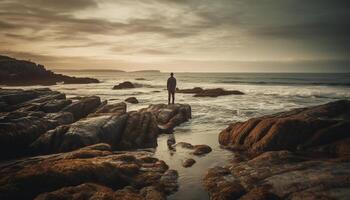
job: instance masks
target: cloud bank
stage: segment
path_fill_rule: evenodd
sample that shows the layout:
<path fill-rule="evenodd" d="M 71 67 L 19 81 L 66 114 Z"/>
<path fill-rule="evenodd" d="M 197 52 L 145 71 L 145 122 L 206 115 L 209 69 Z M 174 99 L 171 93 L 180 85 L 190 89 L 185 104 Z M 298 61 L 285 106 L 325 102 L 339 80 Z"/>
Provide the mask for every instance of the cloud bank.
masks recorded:
<path fill-rule="evenodd" d="M 330 71 L 349 71 L 350 55 L 350 22 L 349 1 L 341 0 L 304 0 L 268 0 L 264 1 L 242 0 L 151 0 L 147 1 L 135 0 L 121 0 L 117 1 L 107 0 L 2 0 L 0 4 L 0 35 L 2 39 L 0 49 L 0 53 L 42 62 L 52 68 L 106 68 L 127 70 L 131 67 L 136 69 L 153 68 L 167 71 L 170 65 L 181 71 L 198 71 L 202 70 L 211 71 L 216 68 L 222 71 L 242 71 L 241 66 L 250 71 L 266 71 L 272 62 L 277 71 L 325 71 L 317 66 L 325 66 Z M 298 63 L 306 68 L 298 67 Z"/>

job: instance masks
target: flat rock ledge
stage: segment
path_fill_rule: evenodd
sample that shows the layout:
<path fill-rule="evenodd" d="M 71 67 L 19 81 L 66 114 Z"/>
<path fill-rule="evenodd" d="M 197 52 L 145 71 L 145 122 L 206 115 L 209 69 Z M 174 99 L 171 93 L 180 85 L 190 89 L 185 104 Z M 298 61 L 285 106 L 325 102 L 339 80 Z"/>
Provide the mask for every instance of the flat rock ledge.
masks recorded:
<path fill-rule="evenodd" d="M 84 97 L 76 99 L 67 99 L 65 94 L 45 88 L 44 89 L 24 90 L 0 89 L 0 160 L 24 156 L 56 153 L 72 151 L 83 147 L 99 143 L 108 143 L 115 150 L 126 150 L 144 148 L 153 148 L 157 146 L 157 138 L 160 133 L 167 131 L 171 132 L 173 128 L 182 123 L 188 121 L 191 117 L 191 107 L 186 104 L 167 105 L 163 104 L 150 105 L 149 107 L 136 111 L 127 112 L 127 105 L 123 103 L 108 104 L 106 100 L 102 102 L 100 98 L 96 96 Z"/>
<path fill-rule="evenodd" d="M 220 133 L 218 142 L 225 147 L 235 151 L 237 155 L 246 155 L 246 158 L 233 159 L 229 165 L 209 169 L 203 180 L 203 185 L 209 193 L 211 199 L 238 199 L 242 200 L 253 199 L 265 200 L 274 199 L 300 200 L 305 199 L 347 199 L 350 195 L 350 134 L 350 122 L 350 101 L 341 100 L 318 106 L 296 109 L 286 112 L 251 119 L 245 122 L 239 122 L 231 125 Z"/>
<path fill-rule="evenodd" d="M 195 87 L 191 89 L 179 89 L 177 88 L 176 92 L 179 93 L 190 94 L 194 94 L 194 97 L 214 97 L 230 95 L 244 95 L 244 93 L 240 91 L 236 90 L 225 90 L 221 88 L 209 89 L 204 89 L 199 87 Z"/>
<path fill-rule="evenodd" d="M 153 157 L 150 152 L 141 151 L 129 152 L 113 152 L 110 145 L 102 143 L 80 149 L 70 152 L 44 156 L 30 157 L 13 161 L 2 162 L 0 165 L 0 199 L 34 199 L 38 200 L 61 199 L 67 200 L 72 199 L 139 199 L 141 200 L 166 199 L 166 195 L 170 194 L 177 190 L 178 186 L 177 181 L 178 175 L 175 170 L 169 170 L 165 162 Z"/>

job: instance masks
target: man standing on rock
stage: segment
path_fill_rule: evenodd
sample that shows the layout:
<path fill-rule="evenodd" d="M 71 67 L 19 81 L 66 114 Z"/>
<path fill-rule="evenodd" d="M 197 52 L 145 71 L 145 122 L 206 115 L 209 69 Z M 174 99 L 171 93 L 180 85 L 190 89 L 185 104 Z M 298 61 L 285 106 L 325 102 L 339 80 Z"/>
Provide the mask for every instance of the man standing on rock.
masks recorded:
<path fill-rule="evenodd" d="M 172 96 L 172 104 L 174 104 L 175 98 L 176 82 L 176 80 L 173 73 L 170 74 L 171 78 L 170 76 L 167 81 L 168 98 L 168 104 L 170 104 L 170 100 Z"/>

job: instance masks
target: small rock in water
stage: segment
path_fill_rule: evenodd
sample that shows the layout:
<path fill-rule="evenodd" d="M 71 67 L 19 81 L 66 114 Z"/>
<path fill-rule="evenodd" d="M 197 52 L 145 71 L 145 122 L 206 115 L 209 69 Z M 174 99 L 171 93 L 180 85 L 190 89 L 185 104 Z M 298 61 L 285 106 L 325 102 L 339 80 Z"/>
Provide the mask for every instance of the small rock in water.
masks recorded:
<path fill-rule="evenodd" d="M 192 149 L 195 147 L 191 144 L 186 142 L 180 142 L 175 145 L 178 146 L 178 145 L 182 147 L 183 148 Z"/>
<path fill-rule="evenodd" d="M 135 88 L 135 85 L 132 83 L 128 81 L 126 81 L 124 82 L 114 86 L 113 89 L 118 89 L 116 90 L 122 89 L 126 89 Z"/>
<path fill-rule="evenodd" d="M 211 147 L 207 145 L 196 145 L 194 146 L 194 150 L 193 154 L 196 155 L 201 155 L 209 153 L 212 151 Z"/>
<path fill-rule="evenodd" d="M 189 167 L 190 167 L 196 163 L 196 161 L 194 159 L 190 158 L 188 159 L 187 159 L 183 162 L 182 166 L 186 168 Z"/>
<path fill-rule="evenodd" d="M 167 144 L 169 149 L 173 149 L 173 146 L 176 142 L 175 138 L 173 134 L 169 135 L 169 136 L 167 140 Z"/>
<path fill-rule="evenodd" d="M 125 103 L 126 102 L 134 104 L 138 104 L 140 102 L 136 99 L 138 98 L 132 97 L 128 97 L 130 98 L 125 99 Z"/>

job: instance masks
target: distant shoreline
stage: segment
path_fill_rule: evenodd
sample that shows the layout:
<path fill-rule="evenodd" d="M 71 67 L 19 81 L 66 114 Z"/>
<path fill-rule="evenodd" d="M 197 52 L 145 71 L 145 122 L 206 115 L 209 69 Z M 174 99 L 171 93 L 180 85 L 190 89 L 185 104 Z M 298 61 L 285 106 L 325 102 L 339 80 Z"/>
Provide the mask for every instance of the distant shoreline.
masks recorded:
<path fill-rule="evenodd" d="M 132 73 L 165 73 L 158 70 L 144 70 L 128 71 L 119 70 L 105 69 L 100 69 L 102 70 L 94 69 L 80 69 L 82 70 L 76 69 L 50 69 L 53 71 L 58 71 L 56 72 L 62 71 L 79 72 L 115 72 Z"/>
<path fill-rule="evenodd" d="M 179 73 L 179 74 L 183 73 L 200 74 L 207 74 L 205 73 L 212 74 L 350 74 L 350 72 L 205 72 L 197 72 L 199 71 L 188 72 L 180 71 L 182 72 L 172 71 L 175 73 Z M 170 71 L 150 70 L 146 70 L 126 71 L 122 70 L 104 69 L 100 69 L 102 70 L 96 69 L 49 69 L 56 72 L 63 72 L 61 71 L 70 72 L 111 72 L 130 73 L 170 73 Z"/>

